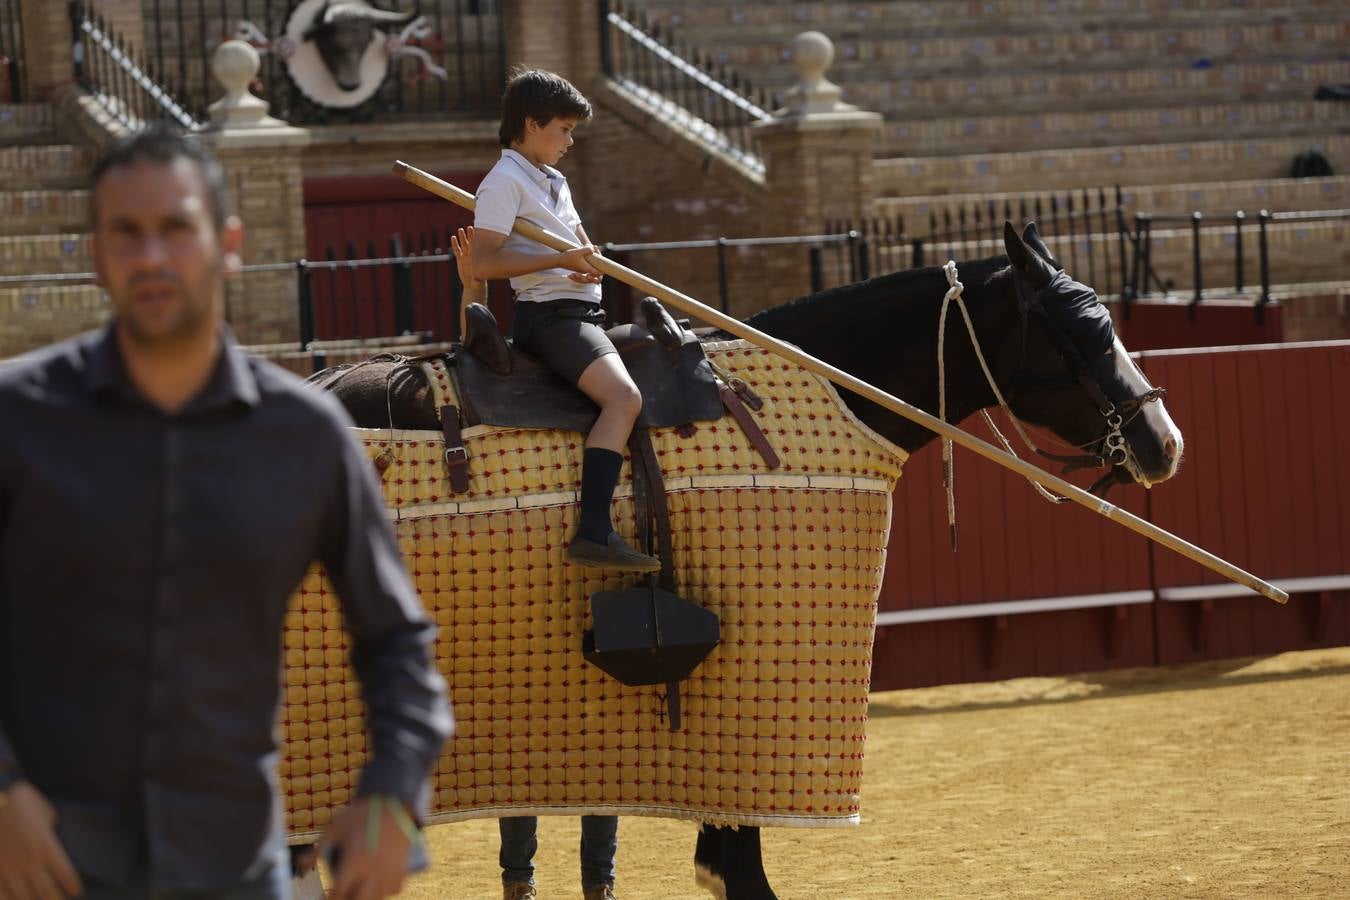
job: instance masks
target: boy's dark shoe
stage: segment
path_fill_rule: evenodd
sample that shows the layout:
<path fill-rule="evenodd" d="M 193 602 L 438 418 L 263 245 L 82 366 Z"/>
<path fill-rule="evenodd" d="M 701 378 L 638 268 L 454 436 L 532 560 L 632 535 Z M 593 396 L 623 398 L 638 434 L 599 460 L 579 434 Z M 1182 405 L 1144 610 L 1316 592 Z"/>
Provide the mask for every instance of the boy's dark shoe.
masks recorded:
<path fill-rule="evenodd" d="M 505 883 L 503 886 L 503 896 L 504 900 L 535 900 L 537 893 L 534 885 L 526 883 Z"/>
<path fill-rule="evenodd" d="M 599 886 L 584 889 L 583 896 L 584 900 L 617 900 L 611 884 L 603 884 Z"/>
<path fill-rule="evenodd" d="M 654 572 L 661 570 L 661 562 L 654 557 L 641 553 L 627 544 L 617 532 L 611 532 L 605 545 L 579 536 L 574 537 L 565 552 L 565 561 L 574 565 L 602 568 L 613 571 Z"/>

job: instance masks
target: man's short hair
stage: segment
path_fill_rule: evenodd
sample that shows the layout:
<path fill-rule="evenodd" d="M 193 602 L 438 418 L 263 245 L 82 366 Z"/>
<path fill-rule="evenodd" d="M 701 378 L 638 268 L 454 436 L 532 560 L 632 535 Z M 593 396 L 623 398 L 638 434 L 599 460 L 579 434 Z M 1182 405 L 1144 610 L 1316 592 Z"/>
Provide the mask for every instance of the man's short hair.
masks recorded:
<path fill-rule="evenodd" d="M 90 178 L 91 198 L 96 197 L 97 186 L 110 171 L 142 162 L 150 162 L 168 165 L 179 159 L 186 159 L 196 164 L 204 182 L 213 223 L 218 232 L 232 212 L 223 166 L 198 140 L 190 138 L 165 123 L 154 123 L 118 139 L 101 155 L 92 168 Z M 96 226 L 98 214 L 95 198 L 91 201 L 93 221 Z"/>
<path fill-rule="evenodd" d="M 503 96 L 499 140 L 502 147 L 509 147 L 511 143 L 524 137 L 527 117 L 545 126 L 556 117 L 588 120 L 592 114 L 592 107 L 583 95 L 567 80 L 549 71 L 525 68 L 512 73 Z"/>

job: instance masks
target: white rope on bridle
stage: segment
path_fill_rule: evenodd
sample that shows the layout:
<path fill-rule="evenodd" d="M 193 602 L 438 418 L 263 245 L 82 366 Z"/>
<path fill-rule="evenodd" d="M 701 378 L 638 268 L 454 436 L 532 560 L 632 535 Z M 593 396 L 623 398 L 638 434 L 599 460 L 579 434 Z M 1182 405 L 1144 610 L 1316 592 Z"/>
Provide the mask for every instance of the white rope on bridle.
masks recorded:
<path fill-rule="evenodd" d="M 1027 446 L 1034 452 L 1039 452 L 1037 446 L 1010 408 L 987 365 L 970 315 L 963 299 L 964 286 L 958 276 L 957 263 L 949 259 L 942 268 L 950 286 L 943 299 L 939 317 L 937 355 L 939 402 L 939 419 L 946 423 L 945 330 L 948 308 L 953 302 L 960 311 L 981 369 L 999 405 Z M 942 437 L 942 454 L 949 529 L 954 549 L 956 522 L 954 487 L 954 469 L 953 446 L 951 438 Z M 986 410 L 981 410 L 982 417 L 1008 453 L 1016 458 L 1017 453 Z M 1062 503 L 1067 499 L 1054 494 L 1029 477 L 1028 482 L 1046 499 L 1054 503 Z"/>

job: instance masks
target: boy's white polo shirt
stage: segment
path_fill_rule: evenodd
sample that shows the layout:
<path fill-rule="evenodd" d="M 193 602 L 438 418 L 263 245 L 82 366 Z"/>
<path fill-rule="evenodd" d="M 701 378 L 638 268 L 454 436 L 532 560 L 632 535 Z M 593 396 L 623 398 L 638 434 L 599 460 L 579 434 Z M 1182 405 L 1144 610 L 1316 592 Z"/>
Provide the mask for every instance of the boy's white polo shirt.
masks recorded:
<path fill-rule="evenodd" d="M 504 149 L 499 160 L 480 184 L 476 195 L 475 228 L 508 235 L 504 248 L 525 254 L 548 255 L 556 252 L 523 236 L 511 233 L 515 218 L 523 218 L 545 230 L 576 243 L 576 231 L 582 222 L 573 205 L 566 178 L 553 167 L 536 167 L 517 151 Z M 567 277 L 571 270 L 560 268 L 551 268 L 509 279 L 518 301 L 534 302 L 571 298 L 601 302 L 600 285 L 575 283 Z"/>

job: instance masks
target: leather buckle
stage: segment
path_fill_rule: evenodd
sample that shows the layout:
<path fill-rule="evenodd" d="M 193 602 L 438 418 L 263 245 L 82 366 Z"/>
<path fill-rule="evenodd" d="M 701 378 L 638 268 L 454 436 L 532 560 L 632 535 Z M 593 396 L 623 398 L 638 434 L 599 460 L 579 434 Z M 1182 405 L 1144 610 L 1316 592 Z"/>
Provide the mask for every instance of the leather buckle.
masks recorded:
<path fill-rule="evenodd" d="M 467 465 L 467 449 L 462 447 L 449 447 L 445 449 L 445 462 L 451 467 Z"/>

